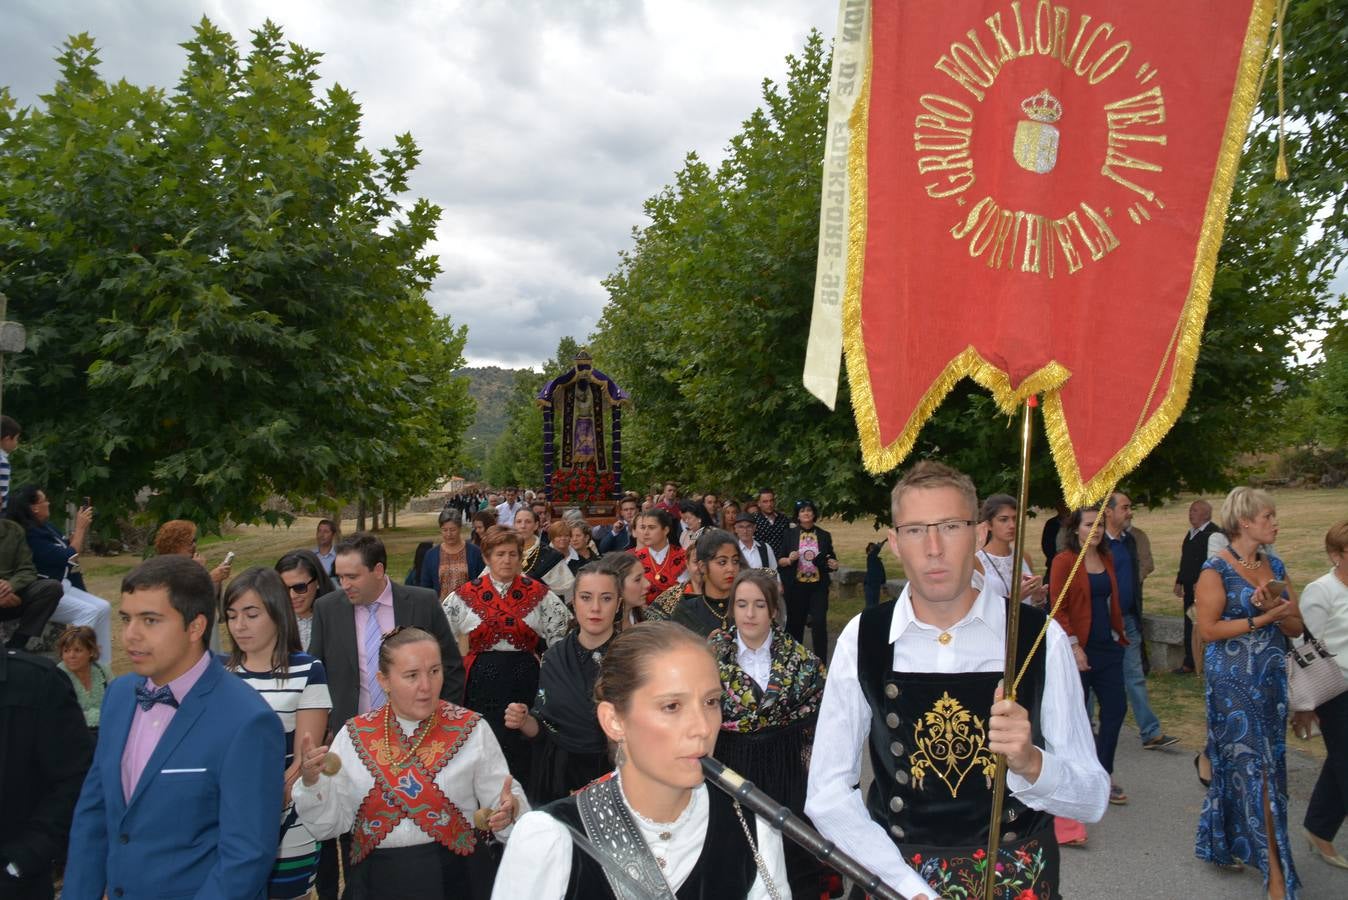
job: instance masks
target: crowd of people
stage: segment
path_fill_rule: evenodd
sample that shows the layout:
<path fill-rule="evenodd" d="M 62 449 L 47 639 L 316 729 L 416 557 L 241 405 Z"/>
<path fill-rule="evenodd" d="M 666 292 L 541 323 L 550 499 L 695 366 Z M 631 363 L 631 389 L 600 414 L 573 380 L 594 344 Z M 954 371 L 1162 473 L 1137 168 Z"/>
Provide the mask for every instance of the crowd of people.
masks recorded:
<path fill-rule="evenodd" d="M 1086 825 L 1129 798 L 1112 773 L 1125 712 L 1132 708 L 1146 750 L 1175 744 L 1148 706 L 1141 627 L 1143 582 L 1153 569 L 1148 537 L 1132 524 L 1131 498 L 1116 492 L 1098 509 L 1061 510 L 1043 529 L 1043 557 L 1013 570 L 1017 501 L 995 494 L 981 504 L 968 477 L 930 460 L 913 466 L 892 489 L 887 540 L 867 546 L 867 604 L 830 646 L 826 613 L 838 555 L 815 502 L 801 498 L 787 517 L 769 489 L 742 503 L 710 493 L 683 498 L 672 481 L 650 496 L 623 496 L 612 521 L 595 523 L 515 489 L 452 496 L 405 577 L 394 576 L 381 538 L 321 520 L 314 545 L 233 575 L 230 558 L 208 569 L 190 522 L 164 523 L 152 557 L 124 576 L 116 615 L 132 675 L 111 678 L 111 606 L 75 579 L 94 511 L 83 503 L 67 536 L 55 528 L 39 487 L 15 489 L 0 524 L 0 611 L 20 624 L 0 662 L 5 822 L 0 825 L 0 898 L 52 897 L 52 864 L 64 860 L 63 897 L 373 898 L 820 897 L 842 886 L 830 870 L 728 795 L 705 785 L 700 758 L 712 754 L 749 778 L 908 898 L 979 894 L 998 754 L 1007 765 L 1001 849 L 994 868 L 998 897 L 1059 897 L 1060 847 L 1086 843 Z M 1328 752 L 1304 825 L 1314 854 L 1348 869 L 1332 844 L 1348 806 L 1348 693 L 1291 716 L 1285 655 L 1294 638 L 1313 631 L 1348 672 L 1348 521 L 1333 526 L 1325 539 L 1332 570 L 1297 594 L 1276 552 L 1277 515 L 1270 495 L 1242 486 L 1213 509 L 1195 502 L 1174 588 L 1189 614 L 1193 644 L 1180 670 L 1206 679 L 1208 740 L 1194 763 L 1205 787 L 1195 855 L 1218 866 L 1260 868 L 1270 897 L 1297 896 L 1287 816 L 1286 728 L 1321 730 Z M 1020 594 L 1022 678 L 1011 701 L 1002 683 L 1008 601 Z M 19 650 L 51 618 L 65 622 L 58 667 Z M 878 602 L 885 553 L 900 562 L 907 582 L 896 601 Z M 862 785 L 862 754 L 875 777 Z"/>

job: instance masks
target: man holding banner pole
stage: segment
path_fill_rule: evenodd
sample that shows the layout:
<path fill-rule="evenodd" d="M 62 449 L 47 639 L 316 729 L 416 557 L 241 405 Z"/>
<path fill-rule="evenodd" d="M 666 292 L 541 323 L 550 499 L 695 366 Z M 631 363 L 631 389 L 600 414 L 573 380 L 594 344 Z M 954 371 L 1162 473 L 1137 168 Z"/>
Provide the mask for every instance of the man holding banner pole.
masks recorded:
<path fill-rule="evenodd" d="M 970 585 L 975 546 L 976 494 L 968 477 L 938 462 L 917 463 L 893 488 L 890 541 L 910 581 L 898 600 L 870 608 L 849 622 L 838 641 L 821 708 L 808 782 L 806 812 L 820 832 L 909 898 L 979 894 L 988 864 L 986 852 L 996 754 L 1005 754 L 1009 771 L 1001 824 L 997 896 L 1058 897 L 1058 849 L 1053 830 L 1054 815 L 1097 822 L 1107 808 L 1110 780 L 1097 760 L 1078 673 L 1067 638 L 1059 625 L 1050 622 L 1044 642 L 1030 653 L 1047 616 L 1041 610 L 1023 609 L 1019 659 L 1030 661 L 1015 702 L 1002 699 L 1007 603 L 992 588 L 978 593 Z M 874 779 L 864 800 L 859 785 L 861 748 L 869 751 Z"/>

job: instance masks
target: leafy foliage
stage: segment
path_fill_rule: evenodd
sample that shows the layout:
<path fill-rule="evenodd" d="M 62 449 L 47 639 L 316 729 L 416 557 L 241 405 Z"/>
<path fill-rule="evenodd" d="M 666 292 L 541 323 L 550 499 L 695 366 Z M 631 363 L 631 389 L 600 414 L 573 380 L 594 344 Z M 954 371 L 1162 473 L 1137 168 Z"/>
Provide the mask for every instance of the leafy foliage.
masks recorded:
<path fill-rule="evenodd" d="M 0 285 L 10 298 L 10 315 L 29 324 L 30 348 L 11 368 L 5 410 L 23 422 L 27 441 L 19 476 L 43 482 L 58 498 L 89 494 L 108 512 L 125 511 L 145 488 L 152 517 L 184 516 L 205 523 L 280 519 L 265 503 L 275 493 L 294 500 L 413 495 L 449 472 L 472 412 L 465 380 L 447 377 L 461 366 L 466 332 L 433 312 L 424 296 L 440 266 L 425 250 L 441 211 L 426 200 L 400 202 L 420 152 L 409 133 L 375 154 L 359 144 L 361 108 L 345 87 L 316 92 L 320 54 L 285 41 L 278 25 L 263 23 L 245 56 L 230 36 L 203 18 L 186 44 L 187 65 L 174 91 L 103 81 L 93 40 L 86 33 L 69 38 L 59 58 L 60 77 L 40 108 L 16 110 L 8 92 L 0 89 Z"/>
<path fill-rule="evenodd" d="M 691 154 L 668 186 L 644 205 L 649 224 L 633 233 L 634 245 L 605 283 L 611 297 L 592 342 L 596 358 L 633 396 L 636 409 L 624 418 L 624 464 L 629 484 L 671 478 L 703 488 L 742 493 L 767 484 L 786 496 L 815 498 L 829 514 L 885 516 L 890 476 L 874 477 L 863 470 L 845 382 L 833 414 L 806 394 L 800 383 L 812 298 L 830 54 L 818 32 L 810 34 L 800 54 L 788 57 L 785 83 L 763 82 L 763 105 L 748 117 L 716 170 Z M 1157 502 L 1181 490 L 1221 490 L 1237 475 L 1237 457 L 1278 438 L 1278 390 L 1303 378 L 1295 359 L 1306 337 L 1334 308 L 1327 284 L 1346 253 L 1346 222 L 1341 174 L 1348 165 L 1343 114 L 1348 65 L 1341 51 L 1347 13 L 1331 0 L 1311 0 L 1292 5 L 1287 59 L 1292 181 L 1275 183 L 1276 103 L 1270 78 L 1234 195 L 1190 403 L 1174 430 L 1123 486 L 1143 502 Z M 912 459 L 937 456 L 971 473 L 982 492 L 1014 491 L 1019 479 L 1017 424 L 1000 415 L 983 389 L 964 381 L 923 430 Z M 1048 506 L 1061 496 L 1041 429 L 1032 474 L 1032 502 Z"/>

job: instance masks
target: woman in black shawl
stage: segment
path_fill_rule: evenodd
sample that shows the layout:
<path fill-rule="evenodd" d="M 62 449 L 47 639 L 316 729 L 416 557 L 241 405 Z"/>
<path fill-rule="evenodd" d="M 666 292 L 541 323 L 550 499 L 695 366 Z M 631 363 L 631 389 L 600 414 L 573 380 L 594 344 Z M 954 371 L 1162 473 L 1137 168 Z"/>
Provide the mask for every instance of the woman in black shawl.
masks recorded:
<path fill-rule="evenodd" d="M 603 656 L 613 637 L 620 610 L 617 577 L 595 561 L 578 570 L 573 603 L 577 626 L 566 637 L 547 650 L 542 660 L 538 691 L 531 710 L 522 703 L 510 703 L 505 714 L 505 727 L 517 729 L 533 743 L 531 775 L 525 790 L 535 806 L 566 796 L 612 770 L 607 741 L 595 714 L 594 686 Z"/>

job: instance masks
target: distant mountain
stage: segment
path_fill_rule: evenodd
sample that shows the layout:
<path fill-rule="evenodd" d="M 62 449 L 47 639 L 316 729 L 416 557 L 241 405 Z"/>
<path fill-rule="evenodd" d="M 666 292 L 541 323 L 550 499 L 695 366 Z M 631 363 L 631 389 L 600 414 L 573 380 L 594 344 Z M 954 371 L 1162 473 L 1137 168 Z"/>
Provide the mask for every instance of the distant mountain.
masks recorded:
<path fill-rule="evenodd" d="M 517 371 L 523 371 L 494 366 L 463 368 L 453 374 L 468 378 L 470 396 L 476 401 L 477 407 L 475 421 L 467 430 L 466 439 L 469 446 L 490 448 L 505 429 L 510 411 L 509 405 Z"/>

